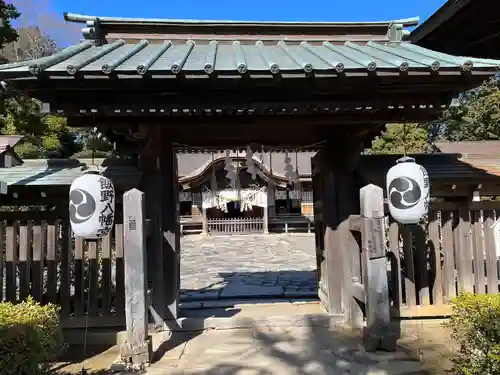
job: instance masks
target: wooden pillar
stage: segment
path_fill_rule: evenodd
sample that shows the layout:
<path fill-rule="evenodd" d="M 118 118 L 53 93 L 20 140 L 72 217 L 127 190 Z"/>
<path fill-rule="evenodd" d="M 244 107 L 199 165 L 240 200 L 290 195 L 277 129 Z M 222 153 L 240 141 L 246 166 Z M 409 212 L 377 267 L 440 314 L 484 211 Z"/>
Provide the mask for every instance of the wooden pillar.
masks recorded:
<path fill-rule="evenodd" d="M 331 141 L 315 155 L 312 161 L 314 207 L 318 273 L 319 285 L 319 296 L 322 303 L 330 314 L 343 314 L 347 320 L 351 304 L 351 292 L 352 276 L 359 274 L 352 271 L 360 264 L 353 261 L 353 254 L 360 256 L 358 243 L 350 230 L 349 216 L 359 214 L 359 185 L 353 172 L 360 155 L 363 145 L 357 139 L 345 137 L 336 141 Z"/>
<path fill-rule="evenodd" d="M 204 207 L 202 207 L 202 234 L 204 235 L 208 235 L 208 226 L 207 209 Z"/>
<path fill-rule="evenodd" d="M 273 181 L 269 181 L 267 188 L 267 199 L 268 217 L 273 218 L 277 217 L 276 216 L 275 195 L 275 182 Z"/>
<path fill-rule="evenodd" d="M 173 147 L 165 133 L 160 127 L 151 127 L 148 134 L 148 138 L 142 142 L 142 151 L 140 157 L 140 165 L 143 176 L 141 187 L 146 199 L 146 216 L 150 219 L 151 231 L 147 241 L 148 281 L 149 288 L 152 292 L 152 306 L 158 315 L 166 320 L 178 319 L 178 315 L 180 291 L 180 231 L 179 220 L 177 158 Z"/>
<path fill-rule="evenodd" d="M 269 234 L 269 228 L 268 224 L 269 220 L 268 205 L 266 204 L 263 208 L 263 230 L 264 234 Z"/>

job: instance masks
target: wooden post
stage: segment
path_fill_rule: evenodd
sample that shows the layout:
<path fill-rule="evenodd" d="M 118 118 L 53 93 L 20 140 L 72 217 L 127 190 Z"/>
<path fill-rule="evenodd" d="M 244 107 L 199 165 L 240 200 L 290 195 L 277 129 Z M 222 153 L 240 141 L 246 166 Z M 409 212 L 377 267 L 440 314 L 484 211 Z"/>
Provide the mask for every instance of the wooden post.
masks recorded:
<path fill-rule="evenodd" d="M 177 326 L 176 320 L 179 316 L 180 286 L 180 235 L 178 195 L 178 182 L 177 159 L 174 147 L 169 139 L 165 129 L 161 127 L 151 127 L 148 132 L 148 137 L 142 141 L 142 150 L 140 156 L 140 166 L 142 173 L 141 188 L 145 195 L 147 217 L 150 221 L 151 235 L 147 238 L 148 284 L 152 291 L 151 300 L 151 308 L 155 310 L 154 316 L 161 317 L 163 321 L 155 320 L 155 329 L 163 329 L 165 325 Z"/>
<path fill-rule="evenodd" d="M 352 278 L 360 273 L 352 268 L 353 253 L 359 255 L 359 246 L 350 230 L 349 221 L 350 216 L 359 214 L 359 185 L 353 172 L 362 149 L 363 144 L 356 139 L 347 137 L 336 140 L 332 140 L 311 159 L 313 186 L 316 250 L 319 287 L 318 293 L 321 303 L 330 314 L 338 314 L 348 319 L 351 307 L 351 294 Z"/>
<path fill-rule="evenodd" d="M 363 272 L 366 295 L 366 309 L 367 325 L 365 335 L 365 348 L 369 351 L 374 351 L 378 349 L 395 350 L 395 341 L 391 343 L 390 324 L 390 308 L 385 245 L 384 218 L 384 208 L 383 191 L 380 187 L 370 184 L 360 189 L 361 229 Z"/>
<path fill-rule="evenodd" d="M 152 358 L 152 350 L 151 341 L 148 336 L 148 323 L 146 249 L 145 216 L 144 218 L 145 206 L 144 193 L 136 189 L 132 189 L 124 194 L 123 201 L 124 237 L 125 291 L 125 304 L 127 339 L 121 350 L 122 360 L 135 366 L 143 366 L 150 363 Z"/>
<path fill-rule="evenodd" d="M 204 235 L 208 235 L 208 228 L 207 213 L 207 209 L 204 207 L 202 207 L 202 234 Z"/>
<path fill-rule="evenodd" d="M 264 234 L 269 234 L 269 229 L 268 224 L 269 220 L 268 205 L 266 204 L 263 208 L 263 230 Z"/>
<path fill-rule="evenodd" d="M 267 191 L 267 201 L 268 213 L 268 217 L 274 218 L 276 217 L 275 196 L 275 182 L 271 180 L 270 180 L 268 184 Z"/>

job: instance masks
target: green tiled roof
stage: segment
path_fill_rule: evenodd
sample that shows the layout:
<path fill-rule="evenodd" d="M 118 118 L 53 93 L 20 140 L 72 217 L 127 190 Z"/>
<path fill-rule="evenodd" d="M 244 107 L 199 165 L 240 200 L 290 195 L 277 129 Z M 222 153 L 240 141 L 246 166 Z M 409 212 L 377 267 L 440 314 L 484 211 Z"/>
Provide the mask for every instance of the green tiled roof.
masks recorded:
<path fill-rule="evenodd" d="M 52 159 L 54 160 L 24 160 L 24 164 L 19 166 L 8 168 L 0 168 L 0 181 L 4 182 L 9 186 L 69 186 L 78 177 L 82 176 L 88 167 L 95 164 L 102 167 L 103 175 L 111 179 L 116 186 L 122 189 L 136 187 L 140 181 L 141 175 L 140 171 L 135 167 L 129 164 L 116 162 L 110 162 L 103 159 L 97 159 L 93 161 L 84 159 L 80 160 L 71 159 L 67 160 Z"/>
<path fill-rule="evenodd" d="M 241 41 L 196 43 L 192 41 L 176 44 L 168 41 L 163 44 L 151 44 L 145 39 L 136 44 L 128 44 L 123 40 L 118 40 L 109 44 L 95 47 L 89 40 L 68 48 L 54 55 L 36 60 L 0 66 L 0 79 L 45 75 L 54 76 L 125 75 L 176 75 L 180 73 L 193 74 L 260 74 L 264 73 L 301 75 L 313 73 L 385 72 L 387 71 L 405 73 L 415 71 L 443 72 L 450 71 L 468 72 L 476 70 L 497 71 L 500 65 L 500 60 L 492 60 L 453 56 L 433 51 L 405 42 L 375 43 L 357 44 L 349 41 L 342 45 L 336 45 L 327 41 L 320 44 L 313 44 L 308 42 L 292 43 L 281 41 L 276 44 L 265 44 L 259 41 L 254 44 L 245 44 Z"/>

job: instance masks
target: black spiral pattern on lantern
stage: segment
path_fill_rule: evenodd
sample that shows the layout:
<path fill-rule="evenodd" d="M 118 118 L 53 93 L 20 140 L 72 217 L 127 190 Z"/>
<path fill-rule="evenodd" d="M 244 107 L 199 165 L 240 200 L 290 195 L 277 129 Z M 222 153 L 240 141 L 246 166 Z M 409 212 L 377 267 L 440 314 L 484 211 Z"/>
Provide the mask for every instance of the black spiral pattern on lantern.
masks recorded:
<path fill-rule="evenodd" d="M 419 203 L 422 193 L 420 187 L 416 181 L 411 178 L 407 177 L 398 177 L 391 181 L 388 191 L 389 199 L 391 204 L 396 208 L 401 210 L 405 210 L 411 208 L 415 206 Z"/>

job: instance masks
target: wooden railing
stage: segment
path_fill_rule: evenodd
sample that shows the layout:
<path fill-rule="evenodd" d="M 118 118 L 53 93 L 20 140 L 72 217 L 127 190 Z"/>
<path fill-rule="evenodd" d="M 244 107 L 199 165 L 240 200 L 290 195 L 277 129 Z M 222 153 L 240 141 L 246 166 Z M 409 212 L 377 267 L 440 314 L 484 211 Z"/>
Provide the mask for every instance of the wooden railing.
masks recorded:
<path fill-rule="evenodd" d="M 215 219 L 211 218 L 207 220 L 209 234 L 226 233 L 262 233 L 264 230 L 264 218 L 219 218 Z"/>
<path fill-rule="evenodd" d="M 297 232 L 306 230 L 309 234 L 314 228 L 314 216 L 306 216 L 299 214 L 279 214 L 275 217 L 269 219 L 269 230 L 273 232 L 280 232 L 289 233 L 290 231 Z"/>
<path fill-rule="evenodd" d="M 500 264 L 495 247 L 492 228 L 500 209 L 500 202 L 454 203 L 444 202 L 433 204 L 427 224 L 415 226 L 402 226 L 388 219 L 387 241 L 390 264 L 390 293 L 393 309 L 393 315 L 404 317 L 435 316 L 447 316 L 451 312 L 448 302 L 462 292 L 485 293 L 499 293 L 500 273 Z"/>
<path fill-rule="evenodd" d="M 83 328 L 88 323 L 89 327 L 124 326 L 125 321 L 124 306 L 123 230 L 122 221 L 117 221 L 113 232 L 98 242 L 88 242 L 73 236 L 68 219 L 56 212 L 0 212 L 0 286 L 0 300 L 16 302 L 24 299 L 30 295 L 41 303 L 54 303 L 60 305 L 62 323 L 64 328 Z"/>
<path fill-rule="evenodd" d="M 185 234 L 197 234 L 202 233 L 203 229 L 203 216 L 201 215 L 193 215 L 191 216 L 181 216 L 180 219 L 180 232 L 182 235 Z"/>

